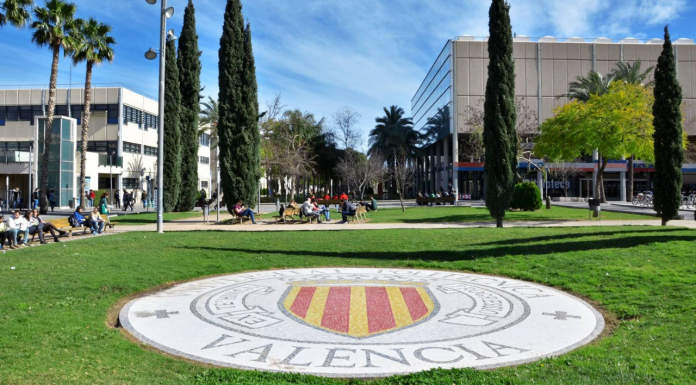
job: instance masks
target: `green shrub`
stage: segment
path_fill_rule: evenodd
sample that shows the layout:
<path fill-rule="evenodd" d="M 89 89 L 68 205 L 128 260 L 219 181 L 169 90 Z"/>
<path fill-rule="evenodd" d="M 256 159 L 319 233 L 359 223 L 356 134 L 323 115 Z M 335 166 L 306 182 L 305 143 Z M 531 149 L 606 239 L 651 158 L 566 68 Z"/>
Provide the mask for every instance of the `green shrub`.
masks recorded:
<path fill-rule="evenodd" d="M 541 209 L 542 203 L 541 193 L 537 185 L 532 182 L 525 182 L 516 185 L 514 189 L 511 204 L 511 209 L 525 211 L 535 211 Z"/>

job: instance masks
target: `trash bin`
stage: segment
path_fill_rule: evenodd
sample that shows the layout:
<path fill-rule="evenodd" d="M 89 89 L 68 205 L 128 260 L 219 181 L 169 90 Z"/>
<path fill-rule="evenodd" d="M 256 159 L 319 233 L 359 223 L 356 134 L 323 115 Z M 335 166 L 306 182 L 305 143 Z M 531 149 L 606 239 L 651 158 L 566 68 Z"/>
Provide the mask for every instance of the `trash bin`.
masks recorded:
<path fill-rule="evenodd" d="M 71 209 L 75 209 L 76 205 L 75 207 L 75 203 L 77 199 L 78 198 L 74 198 L 74 199 L 69 200 L 69 206 Z"/>
<path fill-rule="evenodd" d="M 592 217 L 593 217 L 597 218 L 598 216 L 601 220 L 601 201 L 598 199 L 592 199 L 588 200 L 589 205 L 589 209 L 592 213 Z"/>

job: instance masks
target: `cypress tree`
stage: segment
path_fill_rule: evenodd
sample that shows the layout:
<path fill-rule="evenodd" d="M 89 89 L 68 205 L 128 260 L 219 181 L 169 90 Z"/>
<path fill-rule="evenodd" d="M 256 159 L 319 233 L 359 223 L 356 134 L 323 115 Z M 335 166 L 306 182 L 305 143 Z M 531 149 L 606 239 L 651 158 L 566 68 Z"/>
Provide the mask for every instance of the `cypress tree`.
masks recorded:
<path fill-rule="evenodd" d="M 483 138 L 485 151 L 486 205 L 491 216 L 496 219 L 497 227 L 502 227 L 505 212 L 510 206 L 515 180 L 517 136 L 516 131 L 516 116 L 514 92 L 515 88 L 515 78 L 513 54 L 513 40 L 509 12 L 511 7 L 503 0 L 493 0 L 489 13 L 489 25 L 490 35 L 488 43 L 489 60 L 488 71 L 488 76 L 484 106 L 484 127 Z"/>
<path fill-rule="evenodd" d="M 179 83 L 179 74 L 176 55 L 176 46 L 173 40 L 167 42 L 165 57 L 166 62 L 165 83 L 164 149 L 163 176 L 164 182 L 163 199 L 163 211 L 168 212 L 173 211 L 177 204 L 179 196 L 179 190 L 182 178 L 181 171 L 181 149 L 180 120 L 180 111 L 181 97 Z"/>
<path fill-rule="evenodd" d="M 684 159 L 683 134 L 681 107 L 682 99 L 682 89 L 677 79 L 675 56 L 670 38 L 668 27 L 665 27 L 665 39 L 662 52 L 655 70 L 655 79 L 653 112 L 655 165 L 654 190 L 654 208 L 661 217 L 663 226 L 670 220 L 676 218 L 681 202 L 682 174 L 682 167 Z"/>
<path fill-rule="evenodd" d="M 250 204 L 258 194 L 258 183 L 261 176 L 260 140 L 260 133 L 258 124 L 259 118 L 258 91 L 256 76 L 255 60 L 253 55 L 252 38 L 250 24 L 247 23 L 244 35 L 244 61 L 243 84 L 243 104 L 245 107 L 245 121 L 244 126 L 248 128 L 246 135 L 249 139 L 249 143 L 247 151 L 248 161 L 243 172 L 246 176 L 247 195 L 245 198 Z"/>
<path fill-rule="evenodd" d="M 181 142 L 181 172 L 182 177 L 176 211 L 189 211 L 194 208 L 198 195 L 198 127 L 200 108 L 200 77 L 201 69 L 200 52 L 198 48 L 198 37 L 196 29 L 195 9 L 192 0 L 189 1 L 184 14 L 184 21 L 178 46 L 178 64 L 181 100 L 180 124 Z"/>
<path fill-rule="evenodd" d="M 251 51 L 251 42 L 245 43 L 246 33 L 240 0 L 228 0 L 226 7 L 219 53 L 219 118 L 218 129 L 219 141 L 220 181 L 224 194 L 224 199 L 229 211 L 233 208 L 237 200 L 243 200 L 246 205 L 253 207 L 258 184 L 259 166 L 259 139 L 257 117 L 250 119 L 253 108 L 249 101 L 252 90 L 255 94 L 255 84 L 250 84 L 252 77 L 250 72 L 254 72 Z"/>

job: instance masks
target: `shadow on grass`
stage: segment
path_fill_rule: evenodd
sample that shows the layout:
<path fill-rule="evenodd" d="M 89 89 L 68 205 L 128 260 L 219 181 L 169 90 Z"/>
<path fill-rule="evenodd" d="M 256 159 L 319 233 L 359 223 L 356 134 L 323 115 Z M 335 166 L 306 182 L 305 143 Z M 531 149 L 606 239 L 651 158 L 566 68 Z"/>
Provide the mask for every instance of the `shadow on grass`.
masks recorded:
<path fill-rule="evenodd" d="M 631 230 L 611 231 L 586 233 L 564 234 L 562 237 L 563 240 L 572 239 L 595 236 L 612 236 L 626 234 L 644 235 L 649 234 L 660 234 L 685 231 L 684 229 L 674 228 L 664 228 L 666 229 L 647 230 L 649 229 L 635 230 Z M 524 238 L 510 239 L 477 244 L 482 246 L 497 245 L 515 245 L 522 244 L 543 242 L 559 240 L 559 236 L 543 236 L 539 237 Z"/>
<path fill-rule="evenodd" d="M 397 217 L 385 219 L 385 222 L 381 222 L 377 217 L 373 223 L 405 223 L 409 224 L 414 223 L 476 223 L 481 222 L 490 223 L 494 223 L 494 219 L 486 213 L 481 215 L 455 215 L 427 218 L 422 218 L 402 219 Z M 528 216 L 530 217 L 516 218 L 506 218 L 504 222 L 514 222 L 541 221 L 551 223 L 561 223 L 577 221 L 581 219 L 562 219 L 546 216 Z"/>
<path fill-rule="evenodd" d="M 290 256 L 303 256 L 333 258 L 354 258 L 384 260 L 411 260 L 444 261 L 472 260 L 484 258 L 494 258 L 508 256 L 536 256 L 560 253 L 559 254 L 583 251 L 598 251 L 610 249 L 624 249 L 653 244 L 680 241 L 692 242 L 696 241 L 696 235 L 667 235 L 662 236 L 654 235 L 646 236 L 645 232 L 635 231 L 636 232 L 627 231 L 623 233 L 635 233 L 636 236 L 606 239 L 567 242 L 568 235 L 543 237 L 548 241 L 556 240 L 556 243 L 527 245 L 503 246 L 488 248 L 476 248 L 459 251 L 453 250 L 426 250 L 405 252 L 371 251 L 337 251 L 315 250 L 290 250 L 287 246 L 282 249 L 259 249 L 236 247 L 181 247 L 185 249 L 206 250 L 215 252 L 257 254 L 270 254 Z M 577 237 L 610 234 L 608 233 L 596 233 L 578 234 Z M 519 241 L 528 242 L 533 242 L 529 237 Z M 472 247 L 478 247 L 475 243 Z"/>

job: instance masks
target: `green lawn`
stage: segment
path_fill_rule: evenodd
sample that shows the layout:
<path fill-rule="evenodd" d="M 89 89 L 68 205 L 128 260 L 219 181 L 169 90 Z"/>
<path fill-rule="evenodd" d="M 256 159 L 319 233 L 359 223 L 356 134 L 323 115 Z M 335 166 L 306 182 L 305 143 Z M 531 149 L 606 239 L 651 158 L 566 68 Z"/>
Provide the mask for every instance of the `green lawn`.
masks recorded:
<path fill-rule="evenodd" d="M 437 207 L 407 207 L 405 213 L 398 209 L 380 209 L 376 212 L 368 213 L 369 222 L 374 223 L 436 223 L 459 222 L 493 222 L 486 208 L 435 206 Z M 534 212 L 523 212 L 511 211 L 506 214 L 505 221 L 533 221 L 588 220 L 588 210 L 562 207 L 553 207 L 549 210 L 544 208 Z M 654 216 L 602 211 L 602 220 L 655 220 Z M 331 212 L 340 220 L 340 214 Z"/>
<path fill-rule="evenodd" d="M 696 268 L 694 248 L 696 232 L 677 228 L 604 227 L 600 228 L 527 228 L 448 230 L 390 230 L 311 233 L 250 233 L 204 232 L 154 234 L 131 233 L 32 248 L 0 254 L 0 384 L 336 384 L 365 384 L 361 381 L 344 381 L 296 375 L 273 374 L 206 367 L 163 355 L 125 339 L 120 330 L 107 326 L 107 313 L 121 298 L 160 284 L 210 275 L 273 268 L 324 266 L 370 266 L 448 269 L 502 275 L 559 287 L 593 300 L 618 318 L 613 334 L 558 358 L 492 371 L 461 370 L 437 371 L 380 380 L 374 384 L 458 384 L 696 384 Z"/>
<path fill-rule="evenodd" d="M 112 219 L 113 222 L 122 225 L 143 225 L 152 224 L 157 222 L 157 214 L 153 212 L 154 213 L 147 213 L 127 215 L 120 215 Z M 164 222 L 171 221 L 180 220 L 197 217 L 202 219 L 202 212 L 179 212 L 164 213 Z"/>

